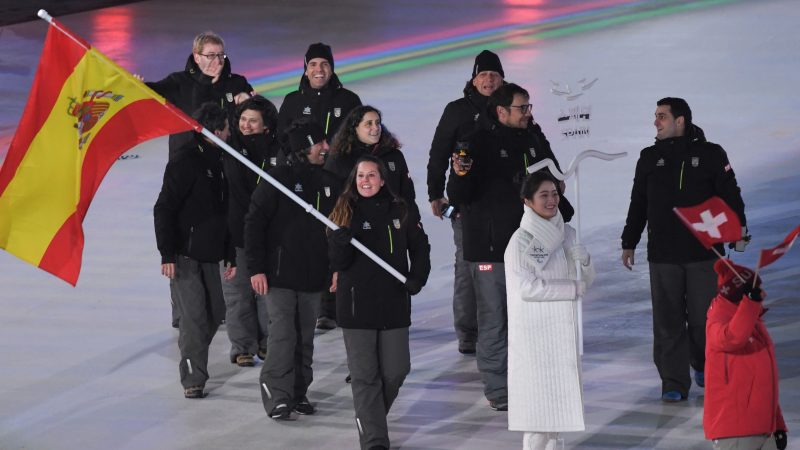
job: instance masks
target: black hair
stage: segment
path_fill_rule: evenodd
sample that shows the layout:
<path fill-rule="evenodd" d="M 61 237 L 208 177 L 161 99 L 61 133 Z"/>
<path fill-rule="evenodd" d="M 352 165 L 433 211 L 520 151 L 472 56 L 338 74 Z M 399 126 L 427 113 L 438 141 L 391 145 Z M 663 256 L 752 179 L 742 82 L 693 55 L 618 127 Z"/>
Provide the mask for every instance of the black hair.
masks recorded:
<path fill-rule="evenodd" d="M 527 199 L 530 200 L 544 182 L 549 181 L 554 183 L 560 196 L 561 193 L 558 180 L 550 173 L 548 169 L 543 169 L 526 176 L 522 183 L 520 194 L 523 200 Z"/>
<path fill-rule="evenodd" d="M 261 95 L 255 95 L 240 104 L 236 110 L 236 115 L 237 121 L 243 112 L 247 110 L 252 110 L 260 113 L 265 126 L 267 127 L 269 134 L 274 134 L 277 125 L 278 115 L 277 109 L 273 103 Z"/>
<path fill-rule="evenodd" d="M 530 96 L 527 90 L 514 83 L 510 83 L 502 85 L 491 94 L 487 102 L 487 109 L 490 116 L 491 117 L 496 120 L 498 119 L 496 108 L 499 106 L 509 110 L 509 105 L 512 105 L 515 95 L 519 94 L 529 99 Z"/>
<path fill-rule="evenodd" d="M 687 130 L 692 122 L 692 115 L 691 110 L 688 104 L 684 99 L 675 97 L 666 97 L 661 99 L 657 102 L 657 106 L 669 106 L 672 116 L 676 119 L 682 116 L 684 117 L 685 126 Z"/>
<path fill-rule="evenodd" d="M 224 130 L 228 119 L 227 114 L 216 102 L 207 102 L 202 104 L 198 109 L 193 112 L 192 117 L 194 119 L 205 128 L 212 132 L 220 131 Z"/>

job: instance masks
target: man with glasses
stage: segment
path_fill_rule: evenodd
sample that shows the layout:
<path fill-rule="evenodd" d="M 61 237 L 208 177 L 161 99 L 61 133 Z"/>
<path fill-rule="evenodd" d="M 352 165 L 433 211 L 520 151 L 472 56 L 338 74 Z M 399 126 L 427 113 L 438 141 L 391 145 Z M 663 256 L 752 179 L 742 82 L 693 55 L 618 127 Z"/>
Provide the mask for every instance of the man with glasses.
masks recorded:
<path fill-rule="evenodd" d="M 145 83 L 151 88 L 187 114 L 190 114 L 205 102 L 213 102 L 219 105 L 226 111 L 231 127 L 235 127 L 235 106 L 252 96 L 253 89 L 243 76 L 231 72 L 231 64 L 225 52 L 223 38 L 209 30 L 197 35 L 194 39 L 192 53 L 188 58 L 183 71 L 172 73 L 161 81 Z M 191 131 L 169 136 L 169 161 L 174 160 L 180 148 L 192 138 Z"/>
<path fill-rule="evenodd" d="M 236 105 L 251 97 L 253 89 L 243 76 L 231 73 L 230 62 L 224 50 L 224 42 L 220 36 L 210 31 L 206 31 L 197 35 L 194 39 L 192 53 L 188 58 L 183 71 L 172 73 L 161 81 L 145 83 L 152 89 L 187 114 L 191 114 L 207 101 L 218 105 L 224 110 L 231 128 L 237 127 L 235 111 Z M 194 139 L 192 131 L 169 135 L 169 161 L 176 160 L 185 147 Z M 171 279 L 172 309 L 172 327 L 179 328 L 179 312 L 176 306 L 176 295 L 174 283 Z"/>
<path fill-rule="evenodd" d="M 537 125 L 532 121 L 530 97 L 526 90 L 515 84 L 510 83 L 497 88 L 488 99 L 487 108 L 491 124 L 488 128 L 478 130 L 469 141 L 469 155 L 472 162 L 465 164 L 465 159 L 454 153 L 447 189 L 449 199 L 461 208 L 464 260 L 469 263 L 477 304 L 478 335 L 476 348 L 478 368 L 484 384 L 484 392 L 493 410 L 507 411 L 507 317 L 504 260 L 504 252 L 511 236 L 519 226 L 523 211 L 523 204 L 520 195 L 521 184 L 527 173 L 527 167 L 545 158 L 555 159 L 548 142 Z M 563 216 L 566 211 L 558 204 Z"/>

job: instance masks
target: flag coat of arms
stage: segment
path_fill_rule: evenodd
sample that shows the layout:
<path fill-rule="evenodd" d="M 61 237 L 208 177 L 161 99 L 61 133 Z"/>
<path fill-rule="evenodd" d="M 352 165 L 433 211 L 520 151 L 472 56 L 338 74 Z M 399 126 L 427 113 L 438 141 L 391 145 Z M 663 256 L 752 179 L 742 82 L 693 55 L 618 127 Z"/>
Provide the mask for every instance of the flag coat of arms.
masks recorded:
<path fill-rule="evenodd" d="M 113 162 L 123 153 L 140 142 L 160 136 L 200 128 L 194 121 L 81 39 L 53 20 L 49 28 L 40 61 L 25 109 L 0 172 L 0 248 L 75 285 L 79 276 L 84 239 L 82 223 L 94 194 Z"/>
<path fill-rule="evenodd" d="M 677 208 L 673 209 L 684 224 L 695 236 L 707 250 L 715 244 L 742 240 L 742 226 L 737 214 L 719 197 L 713 196 L 704 202 L 694 206 Z"/>

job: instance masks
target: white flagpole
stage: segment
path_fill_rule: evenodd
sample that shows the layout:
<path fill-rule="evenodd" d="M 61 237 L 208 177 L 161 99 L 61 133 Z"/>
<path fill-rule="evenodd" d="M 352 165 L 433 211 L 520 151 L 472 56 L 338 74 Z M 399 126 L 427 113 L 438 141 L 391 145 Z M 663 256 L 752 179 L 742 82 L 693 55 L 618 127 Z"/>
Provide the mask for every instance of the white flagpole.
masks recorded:
<path fill-rule="evenodd" d="M 340 228 L 324 215 L 317 210 L 311 205 L 307 203 L 264 171 L 238 152 L 232 148 L 213 133 L 202 127 L 201 134 L 212 141 L 221 148 L 260 176 L 265 180 L 300 206 L 307 212 L 322 222 L 327 226 L 333 230 Z M 406 277 L 357 240 L 353 238 L 350 243 L 396 278 L 404 284 L 406 281 Z"/>
<path fill-rule="evenodd" d="M 589 149 L 582 152 L 577 155 L 570 164 L 568 170 L 563 173 L 559 171 L 555 164 L 551 159 L 547 158 L 528 167 L 528 173 L 533 173 L 540 170 L 545 167 L 548 167 L 552 175 L 559 180 L 563 181 L 574 174 L 575 197 L 575 214 L 574 218 L 575 222 L 576 236 L 575 244 L 579 246 L 581 241 L 580 216 L 579 211 L 580 207 L 579 163 L 584 159 L 591 157 L 609 161 L 626 156 L 627 152 L 611 154 Z M 578 342 L 579 354 L 582 356 L 584 352 L 583 339 L 582 297 L 578 296 L 577 301 Z M 577 281 L 581 282 L 581 261 L 575 261 L 576 273 Z"/>

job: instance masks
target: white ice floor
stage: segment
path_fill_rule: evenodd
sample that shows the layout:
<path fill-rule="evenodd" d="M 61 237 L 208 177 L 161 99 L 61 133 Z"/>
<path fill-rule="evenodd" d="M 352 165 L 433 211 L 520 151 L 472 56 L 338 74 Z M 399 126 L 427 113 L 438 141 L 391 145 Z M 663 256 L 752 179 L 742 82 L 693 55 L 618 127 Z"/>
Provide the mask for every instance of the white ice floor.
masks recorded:
<path fill-rule="evenodd" d="M 611 163 L 591 159 L 581 166 L 580 212 L 583 236 L 597 265 L 598 278 L 585 299 L 584 389 L 587 431 L 565 435 L 567 449 L 707 449 L 702 430 L 703 389 L 693 389 L 687 402 L 667 406 L 659 401 L 660 383 L 653 364 L 648 275 L 644 250 L 637 251 L 637 267 L 630 273 L 619 264 L 619 241 L 638 151 L 652 142 L 655 101 L 663 96 L 682 96 L 691 104 L 695 122 L 728 152 L 744 195 L 753 244 L 734 260 L 753 265 L 759 248 L 776 245 L 791 228 L 800 224 L 799 35 L 800 3 L 794 0 L 729 2 L 623 2 L 704 6 L 578 33 L 514 40 L 499 50 L 507 78 L 532 91 L 535 114 L 564 166 L 580 151 L 590 148 L 629 155 Z M 339 449 L 358 448 L 341 333 L 335 330 L 316 336 L 315 379 L 309 395 L 320 413 L 281 424 L 267 418 L 261 405 L 256 368 L 239 368 L 228 362 L 228 340 L 223 327 L 211 345 L 209 395 L 201 401 L 184 400 L 177 372 L 177 334 L 170 326 L 168 282 L 161 277 L 152 228 L 152 210 L 166 159 L 166 138 L 141 144 L 111 168 L 85 220 L 86 243 L 82 275 L 75 288 L 0 251 L 0 449 Z M 331 42 L 337 54 L 481 21 L 532 22 L 563 7 L 607 6 L 618 1 L 558 2 L 513 0 L 385 3 L 356 0 L 341 2 L 205 2 L 155 0 L 63 17 L 63 22 L 128 68 L 152 80 L 183 67 L 192 35 L 209 27 L 226 36 L 235 71 L 254 74 L 274 61 L 300 60 L 309 42 Z M 412 370 L 390 414 L 392 449 L 519 449 L 522 434 L 507 431 L 506 415 L 488 409 L 473 358 L 457 353 L 451 308 L 453 246 L 450 226 L 427 214 L 423 219 L 432 243 L 433 270 L 427 287 L 413 300 Z M 365 102 L 384 110 L 384 121 L 401 140 L 417 186 L 420 210 L 427 212 L 425 170 L 430 140 L 445 103 L 459 97 L 474 55 L 349 83 Z M 790 448 L 800 448 L 793 431 L 800 429 L 800 295 L 800 249 L 796 249 L 764 272 L 771 310 L 765 317 L 776 344 L 781 374 L 781 403 L 790 431 Z M 4 27 L 0 33 L 0 159 L 8 145 L 29 89 L 46 29 L 44 21 Z M 589 137 L 562 139 L 557 117 L 575 106 L 592 107 Z M 572 103 L 550 92 L 551 87 L 578 86 L 597 77 L 597 83 Z"/>

